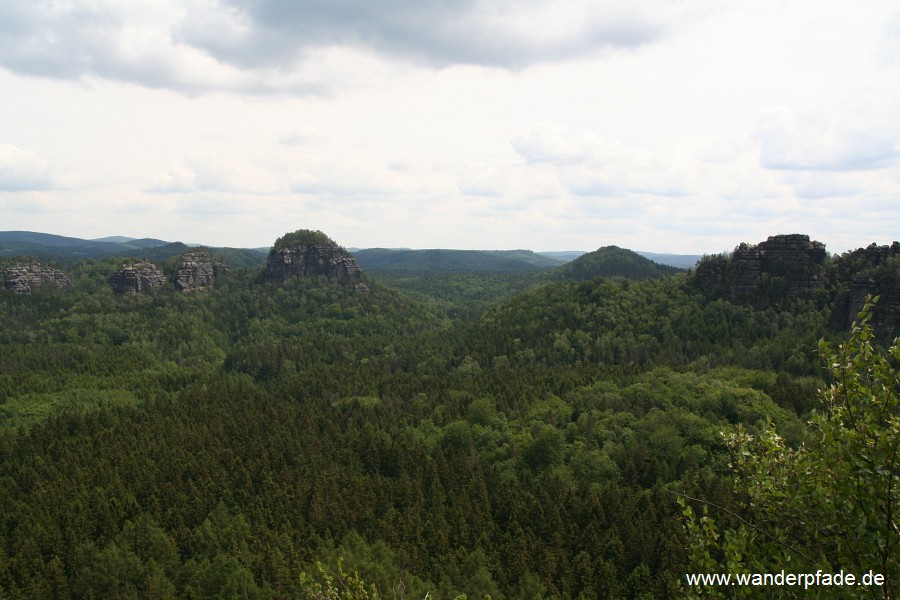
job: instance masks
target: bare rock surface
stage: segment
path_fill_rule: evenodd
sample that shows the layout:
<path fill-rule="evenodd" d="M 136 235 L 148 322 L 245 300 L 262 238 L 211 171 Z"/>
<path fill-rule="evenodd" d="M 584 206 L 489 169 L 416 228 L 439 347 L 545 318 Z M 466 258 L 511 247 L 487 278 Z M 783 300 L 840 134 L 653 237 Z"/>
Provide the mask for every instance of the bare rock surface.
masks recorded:
<path fill-rule="evenodd" d="M 211 287 L 217 275 L 228 270 L 224 264 L 214 262 L 207 250 L 199 250 L 185 253 L 180 257 L 180 264 L 173 278 L 173 282 L 177 290 L 184 292 L 190 292 Z"/>
<path fill-rule="evenodd" d="M 323 276 L 349 286 L 360 292 L 367 292 L 368 288 L 361 280 L 362 272 L 355 259 L 349 252 L 319 231 L 301 230 L 281 237 L 277 240 L 268 257 L 265 277 L 267 281 L 281 281 L 293 277 L 310 277 Z"/>
<path fill-rule="evenodd" d="M 46 287 L 60 289 L 65 289 L 71 287 L 71 279 L 61 271 L 37 263 L 29 264 L 14 264 L 3 271 L 3 282 L 4 288 L 18 294 L 31 294 L 37 287 Z"/>
<path fill-rule="evenodd" d="M 121 294 L 136 294 L 141 293 L 146 294 L 151 293 L 153 289 L 166 285 L 166 278 L 162 271 L 157 265 L 147 262 L 125 263 L 120 270 L 110 275 L 109 280 L 115 292 Z"/>

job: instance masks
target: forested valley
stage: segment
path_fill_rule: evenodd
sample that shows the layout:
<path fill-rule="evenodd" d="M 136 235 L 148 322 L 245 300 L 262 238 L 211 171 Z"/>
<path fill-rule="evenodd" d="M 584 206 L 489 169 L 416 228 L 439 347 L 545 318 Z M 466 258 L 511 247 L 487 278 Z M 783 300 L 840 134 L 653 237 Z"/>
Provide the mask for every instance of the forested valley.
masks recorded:
<path fill-rule="evenodd" d="M 875 473 L 863 496 L 842 497 L 850 508 L 830 504 L 821 486 L 801 489 L 822 494 L 820 521 L 841 512 L 866 518 L 843 523 L 856 537 L 853 555 L 890 577 L 887 585 L 847 597 L 897 597 L 899 582 L 900 410 L 897 399 L 900 245 L 880 246 L 832 256 L 800 235 L 777 238 L 707 258 L 691 271 L 656 269 L 609 248 L 562 269 L 517 273 L 473 271 L 358 273 L 348 254 L 337 256 L 334 272 L 306 266 L 302 274 L 280 267 L 231 266 L 205 288 L 186 292 L 165 284 L 143 293 L 117 293 L 109 283 L 125 259 L 106 257 L 62 261 L 70 287 L 36 286 L 28 295 L 0 289 L 0 598 L 319 598 L 329 586 L 353 581 L 354 572 L 382 598 L 426 599 L 677 598 L 698 592 L 684 585 L 686 572 L 789 567 L 787 551 L 761 535 L 787 540 L 808 561 L 797 568 L 856 568 L 833 539 L 850 537 L 836 526 L 804 542 L 798 501 L 788 491 L 797 478 L 777 457 L 809 455 L 811 431 L 831 431 L 820 421 L 854 398 L 879 398 L 877 450 L 845 459 Z M 273 249 L 330 246 L 324 234 L 300 231 L 278 240 Z M 768 492 L 748 485 L 781 475 Z M 171 259 L 159 263 L 166 278 L 180 267 Z M 617 255 L 625 266 L 604 271 Z M 0 268 L 29 261 L 9 258 Z"/>

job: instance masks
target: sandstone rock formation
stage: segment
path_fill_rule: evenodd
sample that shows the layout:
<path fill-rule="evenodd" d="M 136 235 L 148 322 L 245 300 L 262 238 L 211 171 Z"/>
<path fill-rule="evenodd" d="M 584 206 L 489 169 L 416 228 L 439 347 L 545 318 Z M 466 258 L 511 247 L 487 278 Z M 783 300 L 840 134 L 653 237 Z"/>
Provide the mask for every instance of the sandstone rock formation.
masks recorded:
<path fill-rule="evenodd" d="M 836 259 L 835 277 L 838 294 L 833 307 L 832 323 L 843 328 L 848 327 L 856 319 L 868 296 L 879 297 L 872 315 L 872 325 L 877 333 L 889 339 L 897 335 L 900 322 L 900 242 L 894 241 L 891 246 L 874 244 L 844 254 Z"/>
<path fill-rule="evenodd" d="M 369 289 L 361 280 L 362 272 L 355 260 L 350 254 L 320 231 L 301 230 L 278 238 L 268 257 L 265 277 L 267 281 L 282 281 L 291 277 L 310 277 L 323 276 L 352 287 L 358 291 L 365 292 Z"/>
<path fill-rule="evenodd" d="M 694 281 L 708 299 L 723 298 L 733 302 L 750 304 L 757 308 L 789 308 L 791 299 L 811 299 L 818 308 L 829 308 L 831 312 L 831 327 L 845 331 L 855 319 L 869 296 L 878 296 L 879 300 L 872 313 L 872 325 L 880 338 L 889 340 L 900 334 L 900 242 L 881 246 L 874 244 L 829 259 L 821 243 L 809 240 L 808 235 L 774 235 L 758 245 L 740 244 L 730 256 L 722 255 L 704 257 L 696 269 Z"/>
<path fill-rule="evenodd" d="M 826 253 L 824 244 L 809 239 L 806 235 L 793 234 L 772 236 L 758 245 L 740 244 L 729 257 L 710 257 L 701 261 L 696 270 L 696 281 L 707 296 L 724 297 L 740 302 L 748 302 L 762 308 L 786 299 L 809 296 L 824 283 Z"/>
<path fill-rule="evenodd" d="M 124 263 L 122 269 L 110 275 L 109 280 L 115 292 L 121 294 L 151 293 L 154 288 L 161 287 L 166 284 L 166 277 L 157 265 L 148 262 Z"/>
<path fill-rule="evenodd" d="M 180 264 L 175 273 L 173 280 L 175 286 L 179 291 L 190 292 L 210 287 L 219 273 L 228 271 L 224 264 L 214 263 L 207 250 L 198 250 L 184 253 L 180 258 Z"/>
<path fill-rule="evenodd" d="M 34 289 L 40 287 L 63 289 L 71 287 L 71 282 L 68 276 L 56 269 L 49 268 L 38 263 L 32 263 L 27 265 L 15 264 L 5 269 L 3 273 L 3 287 L 17 294 L 31 294 Z"/>

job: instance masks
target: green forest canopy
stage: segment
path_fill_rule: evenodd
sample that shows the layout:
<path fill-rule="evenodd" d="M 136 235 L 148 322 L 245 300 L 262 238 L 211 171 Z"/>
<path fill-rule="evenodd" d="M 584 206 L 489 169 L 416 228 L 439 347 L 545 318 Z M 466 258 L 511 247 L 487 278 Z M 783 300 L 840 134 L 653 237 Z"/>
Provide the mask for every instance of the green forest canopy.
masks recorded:
<path fill-rule="evenodd" d="M 672 598 L 684 593 L 683 574 L 696 567 L 679 507 L 669 490 L 741 511 L 743 497 L 728 468 L 730 456 L 720 431 L 777 432 L 786 448 L 800 448 L 826 376 L 818 352 L 819 338 L 841 341 L 847 328 L 832 317 L 847 299 L 848 281 L 896 277 L 896 261 L 873 267 L 856 259 L 854 268 L 835 256 L 816 295 L 760 309 L 722 296 L 708 298 L 688 273 L 650 280 L 529 281 L 457 274 L 451 279 L 418 278 L 416 294 L 403 293 L 369 277 L 367 295 L 319 278 L 263 284 L 260 268 L 235 268 L 202 293 L 184 294 L 163 287 L 148 295 L 117 296 L 107 283 L 117 259 L 82 260 L 69 269 L 73 290 L 20 296 L 0 291 L 0 597 L 202 597 L 295 598 L 316 587 L 300 573 L 316 574 L 316 560 L 335 574 L 338 562 L 386 595 L 402 586 L 406 597 L 579 598 Z"/>

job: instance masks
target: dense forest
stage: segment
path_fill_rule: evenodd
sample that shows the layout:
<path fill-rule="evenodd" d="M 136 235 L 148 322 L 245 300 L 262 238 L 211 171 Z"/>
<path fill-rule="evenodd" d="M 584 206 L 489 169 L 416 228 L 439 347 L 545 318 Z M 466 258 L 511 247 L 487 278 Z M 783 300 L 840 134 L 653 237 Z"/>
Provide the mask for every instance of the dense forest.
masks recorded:
<path fill-rule="evenodd" d="M 564 267 L 514 271 L 483 267 L 360 272 L 352 256 L 319 232 L 299 231 L 279 239 L 265 266 L 231 264 L 186 293 L 170 283 L 128 294 L 110 284 L 123 268 L 124 257 L 42 259 L 42 269 L 65 271 L 67 285 L 32 285 L 28 293 L 0 292 L 0 598 L 345 598 L 640 599 L 714 596 L 723 590 L 688 588 L 685 573 L 872 568 L 888 578 L 882 586 L 844 590 L 850 597 L 895 598 L 900 590 L 900 440 L 898 309 L 900 305 L 900 243 L 833 256 L 804 236 L 781 236 L 705 259 L 690 272 L 664 267 L 610 246 Z M 187 268 L 176 255 L 158 259 L 159 271 L 169 283 Z M 33 259 L 2 258 L 0 272 L 20 275 Z M 820 597 L 842 597 L 830 587 Z"/>

